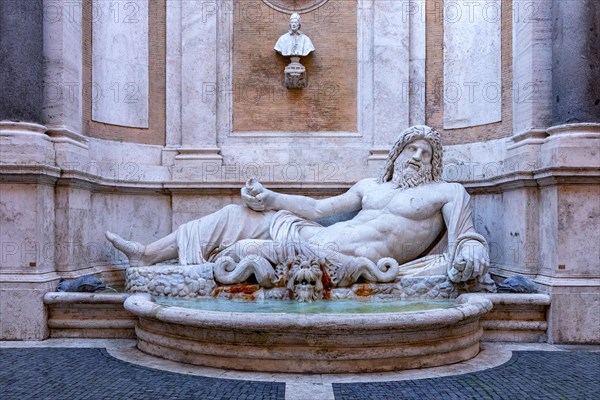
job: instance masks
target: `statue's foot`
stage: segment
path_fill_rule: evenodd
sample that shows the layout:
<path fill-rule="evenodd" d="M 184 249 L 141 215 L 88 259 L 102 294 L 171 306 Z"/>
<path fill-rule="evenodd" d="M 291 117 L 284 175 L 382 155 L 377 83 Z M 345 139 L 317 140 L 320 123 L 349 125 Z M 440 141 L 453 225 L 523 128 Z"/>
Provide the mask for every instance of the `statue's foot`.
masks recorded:
<path fill-rule="evenodd" d="M 106 231 L 105 235 L 107 239 L 111 242 L 114 247 L 122 252 L 128 257 L 129 263 L 131 267 L 136 267 L 140 266 L 147 265 L 144 261 L 145 246 L 139 243 L 131 241 L 128 241 L 116 234 L 108 231 Z"/>

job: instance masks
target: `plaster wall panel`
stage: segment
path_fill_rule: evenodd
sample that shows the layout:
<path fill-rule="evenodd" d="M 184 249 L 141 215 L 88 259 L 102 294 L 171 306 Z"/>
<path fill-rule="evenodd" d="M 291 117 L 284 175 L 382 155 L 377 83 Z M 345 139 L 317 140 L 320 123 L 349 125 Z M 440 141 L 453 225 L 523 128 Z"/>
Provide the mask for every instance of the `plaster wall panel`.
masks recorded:
<path fill-rule="evenodd" d="M 113 1 L 93 0 L 93 9 L 97 14 L 92 23 L 92 78 L 95 92 L 92 103 L 92 120 L 99 122 L 130 127 L 148 128 L 148 95 L 149 91 L 148 56 L 148 0 L 119 0 Z"/>
<path fill-rule="evenodd" d="M 473 6 L 473 1 L 446 1 L 444 11 L 444 85 L 445 89 L 444 116 L 444 129 L 453 129 L 493 123 L 500 121 L 502 108 L 501 95 L 501 0 L 486 0 L 479 12 L 467 12 Z"/>
<path fill-rule="evenodd" d="M 125 255 L 115 250 L 105 238 L 104 232 L 108 230 L 116 233 L 128 240 L 133 240 L 145 244 L 150 243 L 171 233 L 171 201 L 169 196 L 161 195 L 120 194 L 103 193 L 98 192 L 91 195 L 91 220 L 89 253 L 88 258 L 89 264 L 122 264 L 126 262 Z"/>

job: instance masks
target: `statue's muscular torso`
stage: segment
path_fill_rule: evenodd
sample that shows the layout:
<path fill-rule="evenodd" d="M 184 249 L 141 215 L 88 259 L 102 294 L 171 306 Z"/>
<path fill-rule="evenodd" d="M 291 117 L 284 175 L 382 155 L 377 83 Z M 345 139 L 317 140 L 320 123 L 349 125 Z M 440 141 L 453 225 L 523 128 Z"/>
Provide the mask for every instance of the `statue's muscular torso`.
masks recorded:
<path fill-rule="evenodd" d="M 428 248 L 444 228 L 444 221 L 441 208 L 451 200 L 451 183 L 433 183 L 403 190 L 394 187 L 391 182 L 380 184 L 372 179 L 360 181 L 356 188 L 362 200 L 362 209 L 352 220 L 340 222 L 325 228 L 306 227 L 302 230 L 301 235 L 312 243 L 332 249 L 336 249 L 343 254 L 367 258 L 374 262 L 384 257 L 392 257 L 401 263 L 413 260 Z"/>

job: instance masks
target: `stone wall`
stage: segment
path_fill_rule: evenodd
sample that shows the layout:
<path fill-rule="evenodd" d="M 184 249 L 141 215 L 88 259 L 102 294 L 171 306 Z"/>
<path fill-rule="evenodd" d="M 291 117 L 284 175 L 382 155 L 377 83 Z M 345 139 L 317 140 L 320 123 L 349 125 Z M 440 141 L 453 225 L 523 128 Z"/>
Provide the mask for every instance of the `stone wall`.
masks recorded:
<path fill-rule="evenodd" d="M 91 78 L 92 1 L 50 0 L 37 3 L 60 7 L 61 15 L 29 23 L 26 36 L 18 24 L 10 31 L 23 37 L 19 53 L 0 40 L 3 61 L 14 69 L 24 65 L 31 69 L 2 76 L 3 84 L 13 80 L 34 91 L 60 88 L 61 96 L 36 98 L 34 94 L 7 98 L 15 108 L 0 107 L 5 113 L 0 116 L 0 187 L 1 223 L 0 306 L 3 318 L 0 336 L 11 339 L 42 339 L 48 334 L 42 295 L 55 287 L 60 277 L 71 278 L 91 273 L 101 275 L 110 282 L 124 281 L 124 257 L 110 249 L 102 234 L 106 228 L 144 243 L 160 238 L 183 223 L 232 203 L 240 203 L 239 187 L 254 174 L 270 188 L 290 193 L 323 197 L 342 193 L 355 181 L 378 173 L 397 134 L 410 124 L 427 122 L 441 130 L 444 106 L 431 91 L 417 91 L 419 82 L 436 83 L 443 75 L 442 55 L 443 19 L 431 22 L 434 13 L 419 14 L 419 6 L 436 7 L 434 0 L 388 1 L 357 0 L 355 11 L 345 8 L 344 39 L 355 29 L 356 64 L 343 80 L 356 83 L 356 96 L 343 104 L 353 130 L 315 130 L 258 132 L 236 130 L 232 104 L 227 101 L 238 72 L 233 51 L 242 27 L 234 26 L 233 1 L 213 2 L 181 1 L 149 2 L 149 129 L 115 126 L 91 121 L 91 94 L 83 90 Z M 578 10 L 585 10 L 586 18 L 572 22 L 571 11 L 545 0 L 502 2 L 501 50 L 503 99 L 501 121 L 479 126 L 442 131 L 445 144 L 445 179 L 462 182 L 473 196 L 475 225 L 492 245 L 493 271 L 499 275 L 525 274 L 552 297 L 548 339 L 557 342 L 599 342 L 600 325 L 596 313 L 600 283 L 598 233 L 598 163 L 600 132 L 595 93 L 590 87 L 599 87 L 595 68 L 585 75 L 586 84 L 562 84 L 561 78 L 577 79 L 582 62 L 565 63 L 572 53 L 552 48 L 552 34 L 560 34 L 563 41 L 582 43 L 582 51 L 593 47 L 593 36 L 598 29 L 597 9 L 586 0 Z M 570 114 L 562 94 L 567 86 L 577 92 L 586 112 Z M 28 21 L 21 9 L 23 2 L 2 0 L 2 17 Z M 535 101 L 520 101 L 511 83 L 535 83 Z M 40 59 L 39 43 L 43 43 L 43 85 L 39 83 L 38 63 L 26 61 L 25 56 Z M 285 20 L 271 27 L 274 41 L 285 29 Z M 308 34 L 320 35 L 309 17 L 304 23 Z M 533 7 L 536 18 L 526 19 L 529 7 Z M 561 29 L 570 23 L 579 29 Z"/>

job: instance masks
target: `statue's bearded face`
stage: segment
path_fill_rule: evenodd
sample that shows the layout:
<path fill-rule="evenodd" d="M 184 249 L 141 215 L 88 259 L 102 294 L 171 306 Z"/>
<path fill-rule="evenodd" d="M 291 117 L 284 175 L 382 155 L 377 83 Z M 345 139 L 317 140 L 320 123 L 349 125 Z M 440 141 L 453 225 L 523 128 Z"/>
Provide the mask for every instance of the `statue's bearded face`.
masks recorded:
<path fill-rule="evenodd" d="M 424 183 L 430 182 L 432 179 L 431 169 L 432 171 L 432 158 L 433 152 L 432 147 L 428 141 L 424 139 L 417 139 L 407 144 L 398 156 L 394 163 L 393 183 L 403 189 L 417 186 Z"/>

